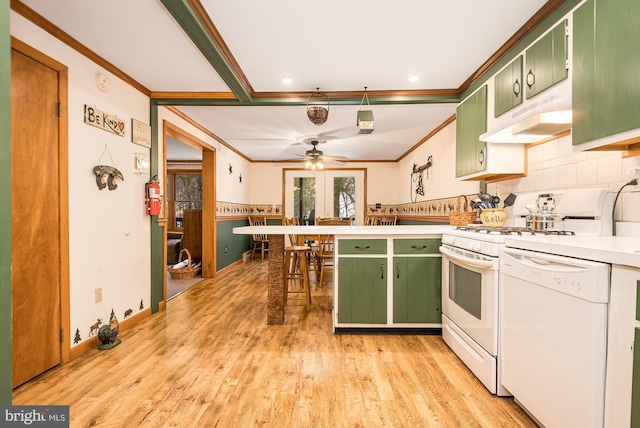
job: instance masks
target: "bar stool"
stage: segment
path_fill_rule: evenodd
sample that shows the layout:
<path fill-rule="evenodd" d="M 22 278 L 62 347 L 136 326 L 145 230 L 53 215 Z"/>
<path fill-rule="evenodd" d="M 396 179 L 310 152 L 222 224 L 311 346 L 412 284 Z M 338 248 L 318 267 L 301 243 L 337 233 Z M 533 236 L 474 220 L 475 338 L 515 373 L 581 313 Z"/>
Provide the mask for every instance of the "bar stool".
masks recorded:
<path fill-rule="evenodd" d="M 305 245 L 301 245 L 296 234 L 289 234 L 290 245 L 284 247 L 284 274 L 283 278 L 284 282 L 285 298 L 285 304 L 286 304 L 290 294 L 304 294 L 304 297 L 294 299 L 299 300 L 304 299 L 307 310 L 310 310 L 311 299 L 309 275 L 307 263 L 307 256 L 311 251 L 311 247 Z M 293 225 L 294 221 L 284 218 L 285 225 Z M 289 286 L 294 285 L 297 281 L 298 286 L 295 288 Z"/>

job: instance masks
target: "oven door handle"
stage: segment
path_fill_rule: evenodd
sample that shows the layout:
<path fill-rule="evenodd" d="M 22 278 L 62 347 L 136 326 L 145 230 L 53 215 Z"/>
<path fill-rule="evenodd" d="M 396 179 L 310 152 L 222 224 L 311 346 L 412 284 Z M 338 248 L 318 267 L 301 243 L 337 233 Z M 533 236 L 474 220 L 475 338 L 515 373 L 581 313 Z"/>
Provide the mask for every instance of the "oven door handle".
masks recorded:
<path fill-rule="evenodd" d="M 452 252 L 446 248 L 440 245 L 439 249 L 442 254 L 456 261 L 466 265 L 481 268 L 491 268 L 495 262 L 488 260 L 490 261 L 479 260 L 462 257 Z"/>

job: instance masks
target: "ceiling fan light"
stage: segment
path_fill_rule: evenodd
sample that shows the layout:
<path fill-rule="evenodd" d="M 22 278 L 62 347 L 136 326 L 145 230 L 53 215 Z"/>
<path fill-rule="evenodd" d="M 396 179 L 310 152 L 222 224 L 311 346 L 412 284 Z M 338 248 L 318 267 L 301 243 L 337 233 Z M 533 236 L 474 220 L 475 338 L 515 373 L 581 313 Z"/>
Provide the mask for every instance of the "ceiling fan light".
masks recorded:
<path fill-rule="evenodd" d="M 357 113 L 357 120 L 358 134 L 371 134 L 374 130 L 374 118 L 372 110 L 359 110 Z"/>

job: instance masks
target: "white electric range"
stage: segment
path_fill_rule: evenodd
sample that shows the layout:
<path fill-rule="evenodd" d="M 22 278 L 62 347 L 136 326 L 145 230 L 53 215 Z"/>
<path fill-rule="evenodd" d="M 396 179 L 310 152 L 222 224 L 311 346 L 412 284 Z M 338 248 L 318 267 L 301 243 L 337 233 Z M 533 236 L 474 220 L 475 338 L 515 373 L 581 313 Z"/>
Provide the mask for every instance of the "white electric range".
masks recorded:
<path fill-rule="evenodd" d="M 469 225 L 446 232 L 442 237 L 442 286 L 443 338 L 448 345 L 472 371 L 490 392 L 502 396 L 513 395 L 503 384 L 500 366 L 500 321 L 500 256 L 505 247 L 505 241 L 510 239 L 535 240 L 561 236 L 565 239 L 581 236 L 599 236 L 611 234 L 611 211 L 613 204 L 613 194 L 605 189 L 572 189 L 547 192 L 555 194 L 557 202 L 556 212 L 563 220 L 556 222 L 557 230 L 539 231 L 525 228 L 525 218 L 529 211 L 526 206 L 534 205 L 540 192 L 518 195 L 505 224 L 505 227 L 491 228 L 480 225 Z"/>

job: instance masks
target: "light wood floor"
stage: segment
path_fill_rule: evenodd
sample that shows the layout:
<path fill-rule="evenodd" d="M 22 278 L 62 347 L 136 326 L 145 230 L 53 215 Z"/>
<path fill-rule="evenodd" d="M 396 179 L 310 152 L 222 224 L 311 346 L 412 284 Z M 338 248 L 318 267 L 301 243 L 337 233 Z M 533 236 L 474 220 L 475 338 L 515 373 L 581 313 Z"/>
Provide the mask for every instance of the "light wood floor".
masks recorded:
<path fill-rule="evenodd" d="M 121 334 L 122 344 L 109 351 L 92 350 L 65 365 L 54 369 L 15 390 L 13 400 L 15 405 L 70 405 L 71 427 L 133 427 L 137 426 L 230 427 L 531 427 L 536 426 L 512 400 L 492 396 L 438 336 L 362 335 L 333 335 L 331 319 L 332 295 L 330 282 L 313 291 L 312 309 L 308 314 L 303 307 L 287 307 L 284 326 L 266 326 L 266 292 L 267 260 L 249 262 L 217 279 L 204 281 L 167 303 L 167 310 L 154 315 Z"/>

